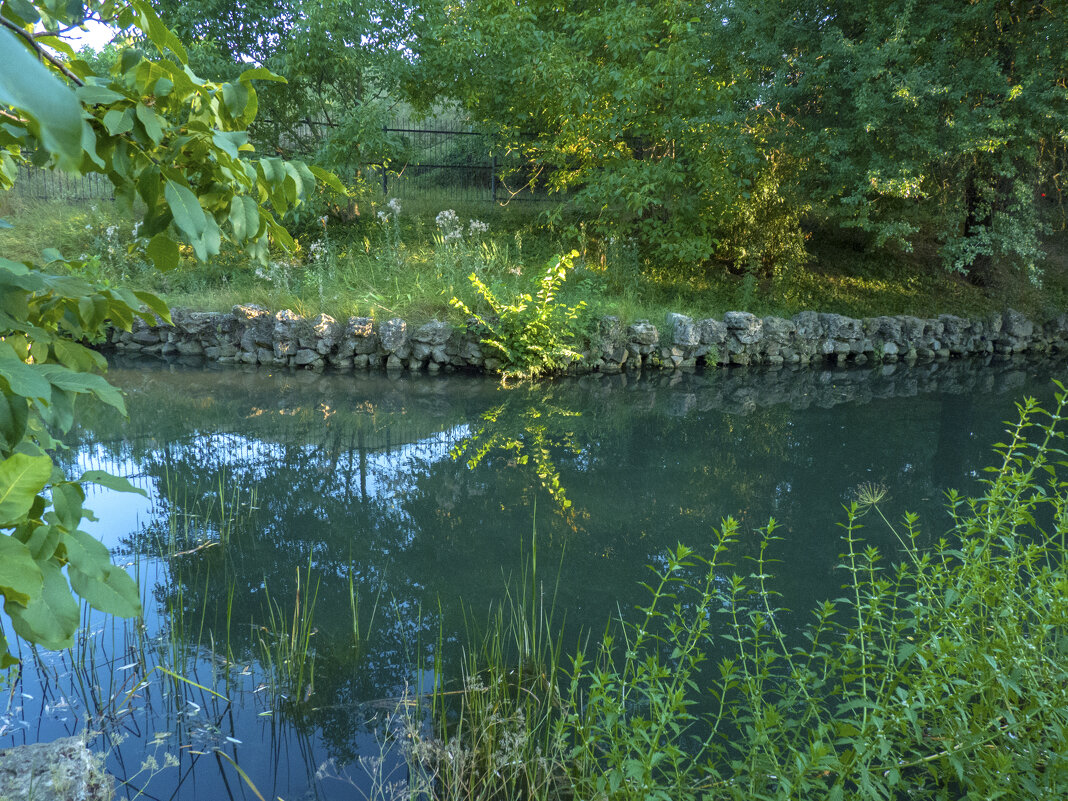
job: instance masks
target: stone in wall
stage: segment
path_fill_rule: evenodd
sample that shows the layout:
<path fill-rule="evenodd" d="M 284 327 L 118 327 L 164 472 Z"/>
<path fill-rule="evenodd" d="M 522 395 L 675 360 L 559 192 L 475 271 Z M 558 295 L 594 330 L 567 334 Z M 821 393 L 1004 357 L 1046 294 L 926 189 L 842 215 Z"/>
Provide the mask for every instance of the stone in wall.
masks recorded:
<path fill-rule="evenodd" d="M 700 333 L 697 326 L 691 318 L 682 314 L 670 313 L 665 318 L 667 333 L 666 346 L 661 349 L 661 356 L 665 364 L 669 364 L 674 368 L 682 367 L 687 368 L 695 366 L 696 362 L 696 352 L 701 344 Z"/>
<path fill-rule="evenodd" d="M 1012 309 L 1008 309 L 1003 313 L 1000 331 L 995 343 L 995 349 L 1002 353 L 1019 353 L 1025 351 L 1034 333 L 1034 324 L 1022 314 Z"/>
<path fill-rule="evenodd" d="M 722 363 L 725 355 L 725 344 L 727 336 L 727 327 L 722 321 L 709 318 L 699 321 L 698 326 L 700 344 L 695 355 L 700 359 Z"/>
<path fill-rule="evenodd" d="M 659 343 L 659 333 L 655 326 L 646 320 L 640 320 L 627 327 L 626 331 L 627 341 L 627 347 L 630 354 L 630 361 L 635 367 L 656 365 L 660 364 L 659 355 L 655 352 Z"/>
<path fill-rule="evenodd" d="M 7 801 L 108 801 L 114 797 L 114 783 L 112 777 L 103 771 L 98 759 L 90 752 L 81 737 L 67 737 L 48 743 L 18 746 L 0 750 L 0 799 Z"/>
<path fill-rule="evenodd" d="M 627 347 L 628 343 L 625 329 L 620 319 L 616 316 L 611 315 L 601 318 L 598 322 L 598 342 L 594 343 L 586 355 L 587 363 L 594 369 L 598 360 L 608 371 L 617 372 L 627 366 L 631 355 Z M 638 360 L 630 360 L 632 365 Z"/>
<path fill-rule="evenodd" d="M 399 359 L 407 358 L 410 352 L 407 323 L 403 319 L 395 318 L 380 323 L 378 331 L 380 350 L 386 356 L 395 356 Z"/>

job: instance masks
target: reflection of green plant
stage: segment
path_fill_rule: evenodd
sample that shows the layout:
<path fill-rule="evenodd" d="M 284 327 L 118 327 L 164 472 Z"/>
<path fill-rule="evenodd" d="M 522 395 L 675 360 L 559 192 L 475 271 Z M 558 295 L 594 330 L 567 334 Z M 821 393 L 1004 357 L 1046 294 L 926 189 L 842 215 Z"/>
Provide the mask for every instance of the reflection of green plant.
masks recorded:
<path fill-rule="evenodd" d="M 572 328 L 580 312 L 586 305 L 584 301 L 572 307 L 555 301 L 557 291 L 572 268 L 577 250 L 549 262 L 543 275 L 539 280 L 537 294 L 519 293 L 509 302 L 501 301 L 474 272 L 468 277 L 477 293 L 492 313 L 485 316 L 473 312 L 461 299 L 453 297 L 450 304 L 469 315 L 473 315 L 486 332 L 481 341 L 500 357 L 502 378 L 534 378 L 565 367 L 581 356 L 568 345 L 573 336 Z"/>
<path fill-rule="evenodd" d="M 557 430 L 557 419 L 581 417 L 581 412 L 565 409 L 551 403 L 551 398 L 540 392 L 537 397 L 519 399 L 511 392 L 505 402 L 484 412 L 481 426 L 451 450 L 452 459 L 457 460 L 467 454 L 467 466 L 473 470 L 490 454 L 496 451 L 509 454 L 516 465 L 532 465 L 538 481 L 548 492 L 560 509 L 570 515 L 571 503 L 561 482 L 559 469 L 553 459 L 552 448 L 561 448 L 576 456 L 582 449 L 575 441 L 573 432 Z"/>

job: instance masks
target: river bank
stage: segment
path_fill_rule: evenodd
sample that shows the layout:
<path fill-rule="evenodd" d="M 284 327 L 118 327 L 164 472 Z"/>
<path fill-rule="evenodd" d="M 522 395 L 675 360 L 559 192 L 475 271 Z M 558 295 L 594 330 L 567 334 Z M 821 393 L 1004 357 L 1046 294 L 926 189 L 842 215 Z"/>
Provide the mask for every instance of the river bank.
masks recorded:
<path fill-rule="evenodd" d="M 681 314 L 668 314 L 660 327 L 645 319 L 628 324 L 611 315 L 598 319 L 594 333 L 577 347 L 582 357 L 571 363 L 566 372 L 612 374 L 633 370 L 672 370 L 721 365 L 810 366 L 905 362 L 913 364 L 966 356 L 1058 353 L 1068 350 L 1068 313 L 1039 323 L 1010 308 L 977 320 L 948 315 L 928 319 L 903 315 L 860 318 L 806 311 L 787 319 L 732 310 L 719 319 L 696 320 Z M 379 321 L 363 316 L 341 321 L 324 314 L 306 319 L 288 310 L 272 312 L 258 305 L 235 305 L 230 312 L 199 312 L 174 309 L 170 326 L 160 321 L 154 326 L 137 319 L 131 331 L 112 330 L 107 344 L 121 351 L 161 357 L 193 357 L 211 361 L 317 370 L 456 371 L 498 371 L 503 364 L 483 347 L 481 329 L 472 319 L 464 329 L 436 320 L 414 328 L 401 318 Z"/>

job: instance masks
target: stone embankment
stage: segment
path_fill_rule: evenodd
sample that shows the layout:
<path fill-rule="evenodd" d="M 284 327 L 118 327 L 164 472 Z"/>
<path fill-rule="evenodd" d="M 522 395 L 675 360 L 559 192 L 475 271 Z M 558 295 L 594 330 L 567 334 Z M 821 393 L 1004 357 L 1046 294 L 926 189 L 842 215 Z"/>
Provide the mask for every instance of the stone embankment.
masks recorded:
<path fill-rule="evenodd" d="M 596 334 L 583 345 L 583 358 L 572 364 L 569 371 L 612 373 L 641 369 L 684 369 L 703 365 L 784 365 L 928 362 L 966 355 L 1041 353 L 1068 350 L 1068 314 L 1040 325 L 1012 309 L 978 320 L 948 315 L 925 319 L 902 315 L 855 319 L 836 314 L 802 312 L 789 319 L 761 317 L 745 312 L 727 312 L 722 319 L 695 320 L 680 314 L 669 314 L 660 328 L 645 320 L 626 325 L 612 315 L 598 321 Z M 473 320 L 463 330 L 437 320 L 414 328 L 400 318 L 379 321 L 357 316 L 341 322 L 326 315 L 306 319 L 288 310 L 273 313 L 256 305 L 238 305 L 229 313 L 172 311 L 173 325 L 148 325 L 139 320 L 131 332 L 113 331 L 110 340 L 117 349 L 149 355 L 199 357 L 213 361 L 310 369 L 413 371 L 495 370 L 502 366 L 481 343 L 481 333 Z"/>

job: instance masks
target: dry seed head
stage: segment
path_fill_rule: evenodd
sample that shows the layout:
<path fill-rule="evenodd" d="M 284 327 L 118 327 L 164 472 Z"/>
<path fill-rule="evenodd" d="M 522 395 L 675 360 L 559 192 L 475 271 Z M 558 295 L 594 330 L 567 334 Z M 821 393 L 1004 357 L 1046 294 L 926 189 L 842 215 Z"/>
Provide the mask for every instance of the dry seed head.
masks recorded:
<path fill-rule="evenodd" d="M 876 506 L 885 499 L 887 493 L 887 489 L 885 485 L 873 482 L 865 482 L 857 486 L 855 493 L 855 500 L 859 507 L 867 507 Z"/>

